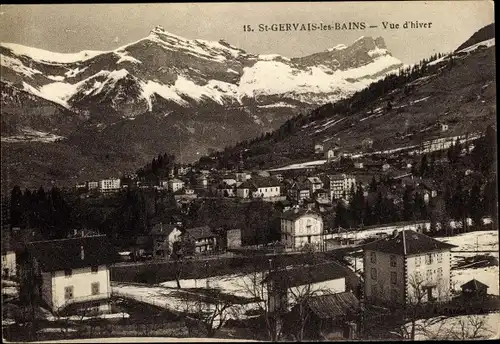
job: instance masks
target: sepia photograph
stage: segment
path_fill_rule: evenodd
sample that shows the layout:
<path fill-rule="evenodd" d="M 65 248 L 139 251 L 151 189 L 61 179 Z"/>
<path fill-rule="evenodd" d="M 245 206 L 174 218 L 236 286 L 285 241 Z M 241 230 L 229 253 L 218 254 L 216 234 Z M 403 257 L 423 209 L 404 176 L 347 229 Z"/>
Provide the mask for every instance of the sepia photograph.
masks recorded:
<path fill-rule="evenodd" d="M 12 343 L 238 342 L 500 340 L 499 244 L 498 207 L 495 26 L 493 1 L 462 1 L 223 2 L 70 4 L 0 4 L 1 224 L 2 340 Z"/>

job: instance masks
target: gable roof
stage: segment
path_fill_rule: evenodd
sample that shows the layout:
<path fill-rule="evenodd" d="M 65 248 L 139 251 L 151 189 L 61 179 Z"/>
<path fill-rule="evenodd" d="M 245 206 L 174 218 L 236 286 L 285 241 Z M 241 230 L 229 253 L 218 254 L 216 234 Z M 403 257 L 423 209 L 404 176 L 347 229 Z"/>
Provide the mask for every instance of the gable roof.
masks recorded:
<path fill-rule="evenodd" d="M 478 290 L 485 289 L 489 288 L 489 286 L 479 281 L 474 278 L 474 279 L 471 280 L 462 285 L 461 286 L 462 289 L 467 289 L 475 291 Z"/>
<path fill-rule="evenodd" d="M 176 229 L 177 227 L 176 225 L 170 224 L 156 223 L 158 224 L 154 225 L 150 232 L 150 235 L 169 235 L 172 231 Z"/>
<path fill-rule="evenodd" d="M 281 184 L 277 179 L 272 177 L 266 178 L 257 176 L 257 177 L 251 179 L 244 182 L 237 187 L 238 189 L 242 189 L 246 188 L 251 189 L 256 189 L 264 187 L 279 187 Z"/>
<path fill-rule="evenodd" d="M 337 279 L 346 277 L 347 275 L 345 268 L 333 262 L 324 263 L 315 265 L 294 267 L 271 272 L 266 277 L 263 282 L 267 282 L 272 279 L 275 283 L 277 285 L 288 288 L 315 283 Z"/>
<path fill-rule="evenodd" d="M 186 228 L 186 233 L 195 239 L 199 239 L 211 237 L 215 237 L 216 235 L 211 230 L 209 226 L 203 226 L 199 227 L 195 227 L 187 229 Z"/>
<path fill-rule="evenodd" d="M 395 254 L 400 255 L 409 255 L 418 254 L 440 250 L 449 250 L 452 248 L 457 246 L 440 241 L 423 234 L 410 230 L 404 230 L 399 232 L 396 236 L 392 235 L 382 239 L 369 243 L 364 246 L 364 250 L 370 250 Z"/>
<path fill-rule="evenodd" d="M 307 298 L 305 302 L 309 309 L 320 319 L 330 319 L 340 317 L 344 317 L 359 312 L 362 308 L 360 301 L 350 292 L 343 292 L 333 294 L 315 296 Z"/>
<path fill-rule="evenodd" d="M 320 216 L 320 215 L 313 211 L 306 209 L 301 208 L 299 209 L 295 208 L 287 211 L 282 214 L 281 214 L 280 218 L 288 220 L 294 221 L 299 218 L 306 215 L 313 215 Z"/>
<path fill-rule="evenodd" d="M 81 268 L 99 265 L 108 265 L 119 261 L 120 259 L 115 249 L 107 239 L 104 234 L 99 236 L 79 237 L 75 238 L 56 240 L 32 242 L 28 244 L 27 248 L 32 257 L 38 261 L 42 270 L 48 272 Z M 82 248 L 84 253 L 82 258 Z"/>

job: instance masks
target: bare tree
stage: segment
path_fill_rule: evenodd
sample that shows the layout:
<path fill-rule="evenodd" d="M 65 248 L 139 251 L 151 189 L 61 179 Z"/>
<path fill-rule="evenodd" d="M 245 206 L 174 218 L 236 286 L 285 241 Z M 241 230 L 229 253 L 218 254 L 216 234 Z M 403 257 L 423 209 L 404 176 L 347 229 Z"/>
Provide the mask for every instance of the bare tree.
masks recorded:
<path fill-rule="evenodd" d="M 268 289 L 266 283 L 264 283 L 266 272 L 256 266 L 254 270 L 239 281 L 239 285 L 242 291 L 243 291 L 256 301 L 254 303 L 259 313 L 263 316 L 265 323 L 268 337 L 270 341 L 277 341 L 281 339 L 283 335 L 283 324 L 282 317 L 270 307 L 270 303 L 268 297 Z"/>
<path fill-rule="evenodd" d="M 234 302 L 230 296 L 222 294 L 219 289 L 201 289 L 200 293 L 184 292 L 181 295 L 184 299 L 183 311 L 186 315 L 188 327 L 200 327 L 205 333 L 207 337 L 212 338 L 226 323 L 229 318 L 237 319 L 241 306 Z"/>
<path fill-rule="evenodd" d="M 406 319 L 409 323 L 409 330 L 407 325 L 402 326 L 400 335 L 405 339 L 409 339 L 414 340 L 417 328 L 418 316 L 426 299 L 425 284 L 425 280 L 418 274 L 413 274 L 409 276 L 409 281 L 408 294 L 406 300 L 405 307 Z"/>

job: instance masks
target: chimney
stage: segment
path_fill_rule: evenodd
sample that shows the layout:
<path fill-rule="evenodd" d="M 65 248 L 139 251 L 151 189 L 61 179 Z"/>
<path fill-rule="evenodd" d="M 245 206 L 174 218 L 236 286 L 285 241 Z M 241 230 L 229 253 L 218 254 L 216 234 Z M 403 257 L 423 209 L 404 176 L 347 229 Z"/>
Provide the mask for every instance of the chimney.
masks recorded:
<path fill-rule="evenodd" d="M 80 249 L 80 254 L 81 260 L 84 260 L 85 256 L 84 252 L 84 248 L 83 245 L 80 247 L 81 251 Z"/>

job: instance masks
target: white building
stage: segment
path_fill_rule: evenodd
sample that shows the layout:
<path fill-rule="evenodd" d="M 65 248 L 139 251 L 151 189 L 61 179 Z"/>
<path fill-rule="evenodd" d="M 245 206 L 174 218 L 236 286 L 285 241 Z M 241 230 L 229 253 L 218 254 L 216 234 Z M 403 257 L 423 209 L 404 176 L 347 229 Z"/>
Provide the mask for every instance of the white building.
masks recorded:
<path fill-rule="evenodd" d="M 244 182 L 236 188 L 236 196 L 243 199 L 250 198 L 255 198 L 270 199 L 278 197 L 281 195 L 281 188 L 279 182 L 273 178 L 266 178 L 258 179 L 256 178 L 249 181 Z"/>
<path fill-rule="evenodd" d="M 150 236 L 152 240 L 153 248 L 153 257 L 163 259 L 168 257 L 172 251 L 174 242 L 178 241 L 182 233 L 176 225 L 159 223 L 152 227 L 150 232 Z"/>
<path fill-rule="evenodd" d="M 1 262 L 2 268 L 2 277 L 7 278 L 15 276 L 17 271 L 16 262 L 16 255 L 14 251 L 10 250 L 5 250 L 7 251 L 2 250 Z"/>
<path fill-rule="evenodd" d="M 24 257 L 22 267 L 24 278 L 31 275 L 29 271 L 41 277 L 41 296 L 52 312 L 72 313 L 82 308 L 92 312 L 109 312 L 111 291 L 109 266 L 119 260 L 117 253 L 107 241 L 105 236 L 92 236 L 58 240 L 31 242 L 27 248 L 27 253 Z"/>
<path fill-rule="evenodd" d="M 337 175 L 329 176 L 330 180 L 330 185 L 331 199 L 348 199 L 350 196 L 351 189 L 356 187 L 356 180 L 354 176 L 346 174 L 339 174 Z"/>
<path fill-rule="evenodd" d="M 315 144 L 314 148 L 315 154 L 318 154 L 323 153 L 324 149 L 324 148 L 323 144 Z"/>
<path fill-rule="evenodd" d="M 97 181 L 89 181 L 88 180 L 87 185 L 88 190 L 95 190 L 99 189 L 99 182 Z"/>
<path fill-rule="evenodd" d="M 306 184 L 309 188 L 310 190 L 310 194 L 314 194 L 315 191 L 323 188 L 323 184 L 324 185 L 322 181 L 319 177 L 308 177 L 306 180 Z"/>
<path fill-rule="evenodd" d="M 117 179 L 112 178 L 108 179 L 104 179 L 99 181 L 99 188 L 100 192 L 111 192 L 116 191 L 120 189 L 120 184 L 121 182 L 119 178 Z"/>
<path fill-rule="evenodd" d="M 374 303 L 413 304 L 418 300 L 425 302 L 432 300 L 444 301 L 449 299 L 451 290 L 450 263 L 451 255 L 450 251 L 454 246 L 437 240 L 412 230 L 404 230 L 399 232 L 395 231 L 391 236 L 375 241 L 364 246 L 365 298 Z"/>
<path fill-rule="evenodd" d="M 168 180 L 168 185 L 169 191 L 174 192 L 176 192 L 184 188 L 184 183 L 182 180 L 175 178 Z"/>
<path fill-rule="evenodd" d="M 323 241 L 323 220 L 321 216 L 314 212 L 302 209 L 295 208 L 285 212 L 281 216 L 281 242 L 287 247 L 294 248 L 298 248 L 302 247 L 306 244 L 312 244 L 319 248 Z"/>

